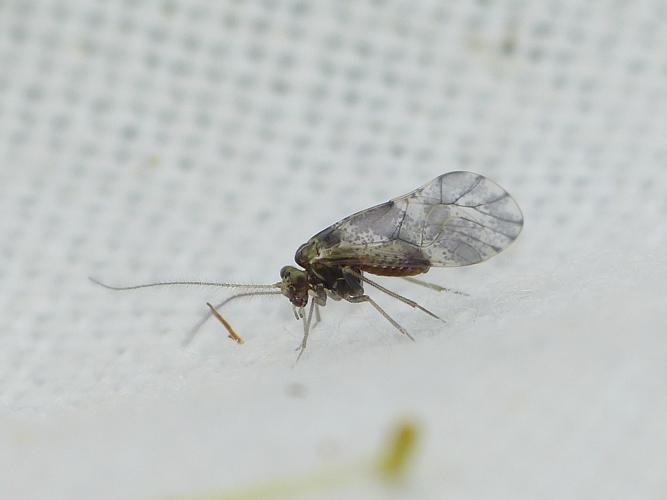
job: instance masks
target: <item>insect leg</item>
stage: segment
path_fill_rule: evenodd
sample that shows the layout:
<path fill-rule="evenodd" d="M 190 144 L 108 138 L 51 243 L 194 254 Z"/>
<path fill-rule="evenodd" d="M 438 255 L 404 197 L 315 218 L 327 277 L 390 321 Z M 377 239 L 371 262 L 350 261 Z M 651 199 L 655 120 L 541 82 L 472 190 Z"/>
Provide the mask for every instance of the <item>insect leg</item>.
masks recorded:
<path fill-rule="evenodd" d="M 320 306 L 317 304 L 315 304 L 315 310 L 314 308 L 315 314 L 315 322 L 313 323 L 313 327 L 318 324 L 321 320 Z"/>
<path fill-rule="evenodd" d="M 269 292 L 242 292 L 231 296 L 212 307 L 216 310 L 222 307 L 228 303 L 236 299 L 245 297 L 263 295 L 277 295 L 282 293 L 279 291 L 273 291 Z M 192 328 L 188 333 L 182 344 L 185 347 L 193 340 L 197 332 L 210 317 L 214 315 L 210 309 Z"/>
<path fill-rule="evenodd" d="M 367 302 L 371 304 L 374 308 L 398 330 L 409 338 L 414 341 L 415 339 L 411 336 L 409 332 L 397 322 L 383 309 L 370 297 L 366 295 L 362 295 L 357 297 L 350 297 L 345 299 L 352 303 L 356 303 Z"/>
<path fill-rule="evenodd" d="M 296 359 L 297 363 L 305 350 L 310 329 L 310 325 L 312 318 L 314 309 L 316 306 L 316 302 L 312 301 L 308 312 L 307 317 L 303 314 L 303 307 L 300 311 L 303 319 L 304 335 L 301 344 L 297 349 L 299 352 Z"/>
<path fill-rule="evenodd" d="M 313 329 L 321 320 L 320 307 L 326 306 L 326 297 L 327 299 L 326 291 L 323 287 L 320 286 L 313 288 L 308 292 L 314 304 L 315 321 L 313 322 L 312 327 Z"/>
<path fill-rule="evenodd" d="M 304 317 L 304 315 L 303 308 L 298 308 L 294 306 L 292 306 L 294 315 L 296 320 L 303 319 Z"/>
<path fill-rule="evenodd" d="M 432 312 L 420 305 L 416 302 L 400 295 L 367 278 L 363 275 L 359 273 L 354 273 L 359 276 L 361 280 L 396 299 L 411 306 L 411 307 L 416 308 L 437 319 L 441 321 L 446 322 L 445 321 Z"/>
<path fill-rule="evenodd" d="M 415 284 L 440 292 L 444 291 L 464 296 L 468 296 L 470 295 L 459 290 L 449 288 L 441 286 L 437 284 L 427 281 L 408 276 L 406 276 L 401 278 Z"/>

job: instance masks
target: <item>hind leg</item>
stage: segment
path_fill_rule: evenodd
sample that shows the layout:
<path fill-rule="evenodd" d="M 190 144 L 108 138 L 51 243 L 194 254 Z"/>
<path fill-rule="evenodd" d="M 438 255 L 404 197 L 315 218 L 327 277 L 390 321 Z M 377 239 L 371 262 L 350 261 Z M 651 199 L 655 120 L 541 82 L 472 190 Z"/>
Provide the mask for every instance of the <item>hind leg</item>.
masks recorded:
<path fill-rule="evenodd" d="M 370 297 L 367 295 L 363 295 L 355 297 L 349 297 L 345 299 L 352 303 L 357 303 L 368 302 L 372 306 L 388 321 L 397 329 L 403 334 L 409 338 L 414 341 L 415 339 L 411 336 L 409 332 L 397 322 L 378 304 Z"/>

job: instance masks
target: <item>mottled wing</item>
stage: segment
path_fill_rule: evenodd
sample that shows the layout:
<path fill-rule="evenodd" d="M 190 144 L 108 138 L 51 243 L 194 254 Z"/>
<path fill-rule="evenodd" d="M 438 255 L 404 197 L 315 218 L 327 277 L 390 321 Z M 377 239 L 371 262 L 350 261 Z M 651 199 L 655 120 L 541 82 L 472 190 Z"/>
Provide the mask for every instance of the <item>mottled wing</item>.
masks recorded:
<path fill-rule="evenodd" d="M 319 255 L 312 260 L 323 264 L 344 265 L 377 268 L 408 268 L 415 265 L 440 266 L 465 266 L 481 262 L 499 253 L 513 242 L 521 231 L 523 224 L 522 214 L 517 204 L 508 193 L 494 182 L 478 174 L 462 171 L 445 173 L 421 187 L 405 195 L 347 217 L 314 236 L 310 241 L 317 244 Z"/>

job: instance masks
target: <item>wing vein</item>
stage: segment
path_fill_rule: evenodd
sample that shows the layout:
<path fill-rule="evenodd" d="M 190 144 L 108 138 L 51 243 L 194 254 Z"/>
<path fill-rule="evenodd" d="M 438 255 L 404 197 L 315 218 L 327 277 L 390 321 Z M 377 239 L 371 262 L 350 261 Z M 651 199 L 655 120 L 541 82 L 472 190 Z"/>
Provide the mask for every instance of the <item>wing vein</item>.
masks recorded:
<path fill-rule="evenodd" d="M 458 205 L 463 207 L 472 208 L 476 208 L 481 206 L 493 204 L 498 202 L 504 199 L 509 196 L 509 193 L 505 192 L 504 194 L 493 200 L 475 205 Z"/>
<path fill-rule="evenodd" d="M 472 172 L 457 171 L 441 175 L 430 182 L 404 195 L 349 216 L 311 238 L 317 245 L 317 258 L 304 250 L 300 260 L 312 260 L 322 265 L 338 266 L 345 265 L 372 268 L 423 265 L 449 267 L 468 265 L 483 261 L 500 252 L 518 237 L 523 225 L 523 218 L 520 210 L 511 196 L 493 181 Z"/>
<path fill-rule="evenodd" d="M 471 187 L 464 192 L 453 201 L 452 204 L 456 205 L 459 200 L 471 192 L 482 182 L 483 178 L 481 176 L 477 178 L 476 182 L 473 183 Z"/>
<path fill-rule="evenodd" d="M 400 236 L 400 232 L 404 221 L 406 216 L 407 216 L 407 208 L 409 205 L 409 200 L 406 200 L 406 204 L 401 219 L 395 232 L 394 231 L 395 236 L 397 239 L 401 239 Z"/>
<path fill-rule="evenodd" d="M 485 225 L 477 221 L 472 220 L 465 217 L 459 217 L 460 220 L 464 220 L 484 228 L 495 233 L 506 237 L 511 240 L 515 240 L 515 237 L 493 228 Z"/>
<path fill-rule="evenodd" d="M 500 221 L 509 223 L 518 224 L 523 224 L 523 220 L 516 220 L 504 218 L 492 213 L 489 213 L 485 212 L 475 209 L 478 213 L 483 214 L 481 215 L 489 216 Z"/>
<path fill-rule="evenodd" d="M 471 239 L 491 248 L 497 253 L 498 253 L 503 249 L 502 247 L 498 247 L 482 240 L 464 232 L 459 231 L 455 230 L 450 230 L 449 233 L 459 234 L 466 237 Z M 472 248 L 475 248 L 470 245 Z"/>

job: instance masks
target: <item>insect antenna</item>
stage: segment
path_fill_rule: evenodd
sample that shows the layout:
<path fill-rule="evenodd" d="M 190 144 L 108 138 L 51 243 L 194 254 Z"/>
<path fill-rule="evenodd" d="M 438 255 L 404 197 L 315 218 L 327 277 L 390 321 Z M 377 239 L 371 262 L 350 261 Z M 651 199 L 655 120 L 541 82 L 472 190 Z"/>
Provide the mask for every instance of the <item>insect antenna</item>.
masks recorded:
<path fill-rule="evenodd" d="M 205 303 L 209 307 L 211 315 L 215 316 L 228 332 L 228 337 L 237 343 L 242 344 L 243 342 L 242 338 L 236 333 L 231 325 L 214 307 L 210 302 Z"/>
<path fill-rule="evenodd" d="M 217 282 L 197 281 L 176 281 L 154 282 L 142 284 L 126 286 L 113 286 L 105 283 L 90 276 L 89 280 L 94 283 L 108 289 L 121 291 L 126 290 L 132 290 L 144 288 L 163 286 L 181 285 L 198 286 L 208 286 L 234 288 L 252 288 L 256 289 L 271 288 L 280 288 L 280 283 L 266 284 L 250 284 L 228 283 Z"/>
<path fill-rule="evenodd" d="M 233 295 L 218 303 L 212 306 L 208 302 L 207 304 L 210 310 L 193 326 L 182 343 L 184 347 L 190 344 L 199 330 L 208 319 L 214 316 L 220 321 L 218 310 L 228 303 L 236 299 L 255 296 L 275 295 L 279 295 L 283 292 L 277 291 L 241 292 Z M 231 337 L 238 342 L 227 327 L 226 321 L 221 321 L 230 334 Z M 234 335 L 239 336 L 234 333 Z"/>
<path fill-rule="evenodd" d="M 113 286 L 105 283 L 92 277 L 88 277 L 90 281 L 105 288 L 117 291 L 133 290 L 152 287 L 178 285 L 223 287 L 227 288 L 266 289 L 271 289 L 280 288 L 280 282 L 272 284 L 248 284 L 196 281 L 174 281 L 154 282 L 142 284 L 126 286 Z M 232 300 L 244 297 L 260 295 L 278 295 L 283 293 L 279 290 L 265 291 L 241 292 L 231 296 L 214 306 L 207 302 L 206 303 L 210 310 L 188 333 L 182 344 L 186 346 L 192 341 L 196 333 L 207 320 L 212 316 L 216 317 L 227 331 L 230 339 L 238 343 L 243 343 L 242 338 L 236 333 L 232 327 L 217 310 Z"/>

